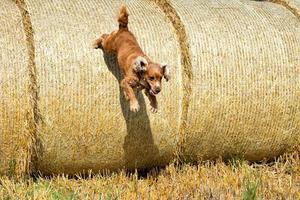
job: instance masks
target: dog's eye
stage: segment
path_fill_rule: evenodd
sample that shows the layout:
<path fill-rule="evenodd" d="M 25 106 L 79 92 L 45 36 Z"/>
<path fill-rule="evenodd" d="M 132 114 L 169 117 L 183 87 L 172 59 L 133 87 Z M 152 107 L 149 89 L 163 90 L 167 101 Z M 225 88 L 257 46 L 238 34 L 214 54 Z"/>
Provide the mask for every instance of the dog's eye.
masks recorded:
<path fill-rule="evenodd" d="M 153 81 L 155 79 L 152 75 L 149 79 L 151 81 Z"/>

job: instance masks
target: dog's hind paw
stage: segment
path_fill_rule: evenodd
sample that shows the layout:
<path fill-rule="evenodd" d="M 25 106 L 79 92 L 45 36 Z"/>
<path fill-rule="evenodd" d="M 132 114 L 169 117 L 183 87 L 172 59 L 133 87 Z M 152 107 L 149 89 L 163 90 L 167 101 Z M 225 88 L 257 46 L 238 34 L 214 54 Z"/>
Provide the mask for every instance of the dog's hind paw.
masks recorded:
<path fill-rule="evenodd" d="M 138 101 L 132 101 L 134 102 L 130 102 L 130 111 L 134 112 L 138 112 L 140 108 Z"/>
<path fill-rule="evenodd" d="M 100 49 L 98 48 L 102 49 L 103 48 L 102 45 L 102 39 L 100 39 L 102 38 L 98 39 L 93 43 L 92 47 L 95 49 Z"/>

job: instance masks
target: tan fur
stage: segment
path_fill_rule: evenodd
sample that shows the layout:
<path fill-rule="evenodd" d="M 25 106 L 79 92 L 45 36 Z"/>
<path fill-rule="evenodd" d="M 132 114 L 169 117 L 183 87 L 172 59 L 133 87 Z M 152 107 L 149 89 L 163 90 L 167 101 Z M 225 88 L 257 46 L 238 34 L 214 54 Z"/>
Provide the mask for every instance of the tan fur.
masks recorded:
<path fill-rule="evenodd" d="M 160 92 L 161 88 L 161 80 L 163 76 L 168 81 L 171 75 L 167 74 L 167 65 L 162 65 L 155 63 L 147 56 L 144 53 L 140 47 L 134 35 L 128 29 L 128 17 L 129 15 L 126 6 L 121 6 L 118 17 L 119 29 L 120 30 L 114 31 L 110 34 L 103 34 L 100 38 L 96 40 L 93 46 L 96 49 L 101 48 L 104 52 L 117 54 L 118 63 L 125 78 L 121 82 L 121 87 L 123 88 L 125 97 L 129 102 L 131 111 L 136 112 L 139 110 L 139 104 L 136 98 L 133 88 L 145 89 L 145 93 L 150 101 L 151 109 L 153 112 L 157 112 L 157 104 L 156 95 Z"/>

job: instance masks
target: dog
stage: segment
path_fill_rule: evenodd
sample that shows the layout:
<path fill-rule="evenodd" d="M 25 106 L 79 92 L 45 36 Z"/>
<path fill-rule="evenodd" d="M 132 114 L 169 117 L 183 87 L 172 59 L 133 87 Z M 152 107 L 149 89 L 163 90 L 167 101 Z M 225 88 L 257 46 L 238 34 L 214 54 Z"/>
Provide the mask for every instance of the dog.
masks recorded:
<path fill-rule="evenodd" d="M 134 92 L 136 88 L 138 92 L 145 89 L 145 93 L 150 102 L 152 112 L 156 113 L 158 110 L 156 95 L 161 91 L 162 85 L 162 77 L 164 77 L 166 81 L 170 81 L 170 72 L 168 64 L 159 64 L 154 62 L 143 52 L 136 39 L 133 33 L 128 30 L 128 18 L 129 14 L 126 6 L 122 5 L 119 10 L 118 17 L 119 29 L 109 34 L 102 34 L 100 38 L 95 41 L 93 45 L 93 49 L 101 49 L 107 53 L 116 53 L 119 66 L 124 76 L 120 84 L 124 92 L 125 99 L 129 102 L 131 112 L 138 112 L 140 107 Z"/>

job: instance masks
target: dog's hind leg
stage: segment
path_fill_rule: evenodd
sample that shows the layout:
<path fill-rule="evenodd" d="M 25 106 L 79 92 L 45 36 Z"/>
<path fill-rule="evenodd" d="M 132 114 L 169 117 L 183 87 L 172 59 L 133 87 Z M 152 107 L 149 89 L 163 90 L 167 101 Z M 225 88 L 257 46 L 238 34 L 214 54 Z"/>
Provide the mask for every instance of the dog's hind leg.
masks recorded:
<path fill-rule="evenodd" d="M 93 48 L 96 49 L 100 49 L 98 48 L 103 49 L 102 42 L 102 38 L 100 38 L 96 40 L 93 44 Z"/>
<path fill-rule="evenodd" d="M 96 49 L 100 49 L 98 48 L 103 49 L 103 45 L 104 39 L 108 37 L 108 34 L 103 34 L 102 36 L 93 43 L 93 48 Z"/>
<path fill-rule="evenodd" d="M 106 34 L 102 34 L 100 38 L 96 40 L 93 44 L 93 48 L 96 49 L 100 49 L 98 48 L 102 49 L 105 48 L 103 46 L 104 40 L 110 35 Z"/>

